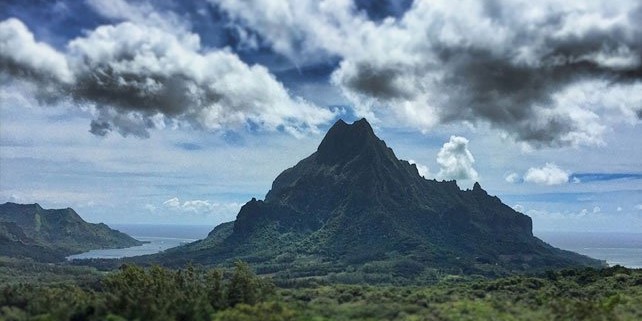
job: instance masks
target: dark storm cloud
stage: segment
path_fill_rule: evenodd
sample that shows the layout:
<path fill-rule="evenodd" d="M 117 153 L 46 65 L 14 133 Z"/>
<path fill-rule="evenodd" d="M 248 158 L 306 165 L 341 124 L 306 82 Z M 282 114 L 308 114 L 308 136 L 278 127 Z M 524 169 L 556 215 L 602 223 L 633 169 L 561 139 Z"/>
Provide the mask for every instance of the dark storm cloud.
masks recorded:
<path fill-rule="evenodd" d="M 512 133 L 520 140 L 529 142 L 535 145 L 542 144 L 561 144 L 557 139 L 563 134 L 581 130 L 581 124 L 574 123 L 570 115 L 559 114 L 542 124 L 536 122 L 538 115 L 537 107 L 553 108 L 553 95 L 569 85 L 582 80 L 597 78 L 604 79 L 613 84 L 624 83 L 639 80 L 640 67 L 627 70 L 605 66 L 589 61 L 568 61 L 583 54 L 581 51 L 563 53 L 559 49 L 543 59 L 539 66 L 511 64 L 510 57 L 498 56 L 488 51 L 443 48 L 439 56 L 441 65 L 448 69 L 440 84 L 440 88 L 449 89 L 449 99 L 440 113 L 442 122 L 451 122 L 463 120 L 474 122 L 480 120 L 488 121 L 491 125 L 501 129 L 505 129 Z M 584 52 L 593 52 L 594 47 Z M 368 91 L 356 88 L 363 93 Z M 377 95 L 375 90 L 370 95 Z M 637 47 L 638 56 L 641 51 Z M 382 95 L 378 97 L 389 98 Z"/>
<path fill-rule="evenodd" d="M 601 116 L 606 109 L 623 109 L 623 120 L 636 115 L 641 94 L 635 94 L 642 78 L 642 4 L 638 1 L 539 1 L 535 3 L 493 0 L 482 1 L 446 0 L 393 2 L 385 1 L 321 1 L 303 0 L 272 6 L 268 0 L 209 0 L 220 10 L 227 12 L 230 18 L 243 28 L 257 32 L 273 50 L 295 61 L 321 60 L 337 56 L 340 62 L 331 79 L 347 96 L 361 115 L 392 116 L 398 121 L 425 131 L 439 124 L 465 121 L 474 124 L 489 124 L 517 140 L 536 146 L 556 146 L 601 143 L 606 126 Z M 597 90 L 604 93 L 589 103 L 581 101 L 578 92 L 594 94 Z M 614 105 L 616 94 L 627 96 L 624 109 Z"/>
<path fill-rule="evenodd" d="M 0 22 L 0 73 L 5 75 L 3 82 L 22 80 L 32 83 L 36 97 L 42 102 L 70 101 L 89 108 L 95 117 L 90 126 L 90 133 L 103 136 L 114 130 L 124 136 L 131 135 L 144 138 L 149 137 L 149 129 L 187 124 L 200 129 L 222 131 L 243 129 L 251 124 L 258 130 L 283 130 L 296 135 L 306 131 L 315 131 L 317 125 L 325 123 L 334 116 L 332 112 L 290 95 L 267 69 L 259 65 L 249 66 L 228 50 L 209 50 L 201 48 L 199 36 L 185 30 L 185 26 L 173 15 L 171 19 L 165 19 L 150 7 L 136 8 L 125 2 L 117 2 L 116 9 L 106 6 L 106 1 L 92 0 L 93 5 L 100 7 L 104 14 L 116 19 L 127 18 L 136 21 L 102 26 L 68 42 L 65 52 L 58 51 L 45 43 L 36 41 L 34 36 L 20 20 L 12 18 Z"/>
<path fill-rule="evenodd" d="M 104 136 L 109 133 L 112 129 L 110 123 L 106 122 L 101 122 L 94 120 L 92 120 L 90 124 L 90 132 L 95 135 L 100 136 Z"/>
<path fill-rule="evenodd" d="M 413 94 L 409 92 L 402 86 L 396 82 L 404 72 L 398 67 L 393 66 L 375 67 L 367 63 L 356 65 L 356 74 L 352 77 L 346 80 L 345 86 L 357 92 L 367 95 L 384 99 L 401 98 L 407 98 Z"/>
<path fill-rule="evenodd" d="M 142 74 L 135 72 L 115 72 L 109 66 L 93 68 L 91 72 L 81 76 L 71 93 L 77 100 L 85 100 L 102 105 L 112 105 L 122 109 L 151 114 L 161 113 L 172 118 L 182 114 L 187 106 L 192 106 L 198 103 L 198 99 L 206 98 L 210 102 L 214 103 L 221 100 L 221 96 L 214 91 L 206 92 L 203 96 L 190 94 L 190 89 L 199 86 L 194 80 L 182 75 Z"/>
<path fill-rule="evenodd" d="M 535 27 L 522 27 L 529 22 L 516 20 L 514 11 L 507 12 L 499 1 L 487 1 L 478 22 L 480 26 L 492 20 L 493 27 L 489 28 L 488 40 L 474 35 L 447 33 L 452 29 L 466 32 L 466 27 L 454 22 L 440 22 L 425 38 L 421 37 L 422 30 L 417 28 L 416 21 L 445 20 L 448 12 L 436 12 L 429 10 L 425 12 L 409 12 L 418 19 L 396 28 L 389 28 L 390 35 L 394 36 L 401 32 L 412 32 L 417 38 L 398 43 L 390 38 L 392 43 L 406 47 L 408 51 L 398 56 L 382 53 L 353 58 L 346 54 L 346 62 L 336 75 L 335 81 L 352 95 L 375 99 L 381 103 L 393 106 L 408 101 L 418 105 L 425 104 L 431 105 L 440 122 L 468 121 L 473 123 L 484 122 L 507 132 L 515 138 L 535 146 L 545 145 L 556 146 L 581 143 L 575 137 L 585 134 L 587 124 L 575 114 L 564 109 L 573 106 L 557 106 L 556 96 L 572 85 L 589 80 L 603 80 L 611 86 L 639 84 L 642 79 L 642 28 L 637 19 L 642 4 L 637 4 L 631 11 L 629 18 L 604 16 L 606 22 L 589 25 L 584 21 L 574 22 L 571 13 L 553 12 Z M 425 60 L 417 59 L 413 56 L 425 56 Z M 381 30 L 381 37 L 386 37 L 385 30 Z"/>
<path fill-rule="evenodd" d="M 51 74 L 49 71 L 44 71 L 39 69 L 34 66 L 24 65 L 11 57 L 3 55 L 0 58 L 0 70 L 1 70 L 10 76 L 23 79 L 27 79 L 39 83 L 52 82 L 50 81 L 57 82 L 56 76 Z M 7 81 L 6 79 L 3 81 Z"/>

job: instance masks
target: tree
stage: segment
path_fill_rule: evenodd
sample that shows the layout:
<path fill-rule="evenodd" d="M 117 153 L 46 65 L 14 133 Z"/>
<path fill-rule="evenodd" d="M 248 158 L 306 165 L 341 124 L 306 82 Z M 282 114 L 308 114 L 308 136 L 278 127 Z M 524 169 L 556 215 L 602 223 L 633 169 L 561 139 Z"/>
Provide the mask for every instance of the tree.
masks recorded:
<path fill-rule="evenodd" d="M 251 305 L 253 305 L 257 302 L 258 296 L 260 291 L 256 276 L 254 274 L 247 263 L 238 260 L 235 264 L 235 268 L 233 276 L 230 282 L 227 295 L 229 306 L 234 306 L 240 303 Z"/>
<path fill-rule="evenodd" d="M 208 289 L 208 297 L 210 305 L 216 310 L 224 309 L 227 305 L 227 301 L 225 295 L 223 280 L 223 272 L 219 269 L 214 269 L 209 272 L 207 277 Z"/>

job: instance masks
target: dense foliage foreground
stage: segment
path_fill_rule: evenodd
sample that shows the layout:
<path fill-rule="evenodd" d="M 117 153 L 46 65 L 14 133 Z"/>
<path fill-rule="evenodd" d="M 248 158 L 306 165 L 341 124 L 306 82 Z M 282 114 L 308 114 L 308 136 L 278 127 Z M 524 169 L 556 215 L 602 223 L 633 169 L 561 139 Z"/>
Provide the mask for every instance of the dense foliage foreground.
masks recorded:
<path fill-rule="evenodd" d="M 515 276 L 491 280 L 447 277 L 435 285 L 418 287 L 407 286 L 331 285 L 300 288 L 277 288 L 268 279 L 255 276 L 246 264 L 239 262 L 232 271 L 210 270 L 189 267 L 179 270 L 171 270 L 159 267 L 145 268 L 128 265 L 105 275 L 74 275 L 74 271 L 63 271 L 51 266 L 50 281 L 21 279 L 15 269 L 0 266 L 2 285 L 0 289 L 0 320 L 304 320 L 642 320 L 642 271 L 616 267 L 603 269 L 567 270 L 535 276 Z M 26 274 L 49 267 L 38 265 Z M 70 278 L 54 277 L 65 272 Z M 6 279 L 9 270 L 16 275 Z"/>

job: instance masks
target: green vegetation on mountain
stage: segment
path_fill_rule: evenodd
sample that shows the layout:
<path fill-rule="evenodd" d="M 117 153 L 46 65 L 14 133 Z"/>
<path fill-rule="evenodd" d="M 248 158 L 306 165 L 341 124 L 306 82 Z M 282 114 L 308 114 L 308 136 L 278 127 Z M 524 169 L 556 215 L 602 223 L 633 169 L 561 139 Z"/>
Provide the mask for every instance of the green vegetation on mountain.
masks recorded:
<path fill-rule="evenodd" d="M 25 204 L 5 203 L 0 206 L 0 256 L 31 258 L 38 261 L 49 262 L 62 261 L 66 256 L 94 249 L 111 248 L 123 248 L 142 244 L 141 242 L 121 232 L 111 229 L 105 224 L 93 224 L 85 222 L 73 209 L 44 209 L 38 204 Z"/>
<path fill-rule="evenodd" d="M 392 150 L 376 136 L 366 120 L 362 119 L 350 125 L 340 120 L 329 130 L 316 152 L 278 176 L 264 200 L 253 199 L 242 207 L 235 221 L 218 226 L 203 240 L 136 261 L 178 266 L 190 261 L 206 264 L 229 264 L 239 258 L 251 263 L 260 274 L 273 274 L 280 280 L 291 282 L 315 282 L 332 281 L 352 283 L 432 283 L 444 274 L 476 274 L 493 276 L 580 266 L 602 266 L 602 262 L 570 252 L 554 248 L 533 236 L 531 219 L 502 203 L 500 199 L 489 195 L 476 183 L 472 190 L 460 190 L 455 181 L 428 180 L 420 176 L 415 165 L 397 158 Z"/>
<path fill-rule="evenodd" d="M 421 286 L 328 285 L 298 288 L 274 288 L 269 279 L 256 277 L 245 263 L 237 262 L 233 270 L 206 269 L 190 266 L 175 271 L 156 266 L 145 269 L 128 264 L 91 282 L 27 282 L 0 285 L 0 320 L 12 321 L 43 320 L 69 321 L 74 320 L 153 320 L 166 321 L 235 320 L 271 320 L 276 321 L 299 320 L 572 320 L 626 321 L 642 319 L 642 270 L 631 270 L 619 266 L 603 269 L 572 269 L 548 272 L 537 275 L 518 275 L 491 280 L 468 277 L 444 277 L 435 285 Z"/>

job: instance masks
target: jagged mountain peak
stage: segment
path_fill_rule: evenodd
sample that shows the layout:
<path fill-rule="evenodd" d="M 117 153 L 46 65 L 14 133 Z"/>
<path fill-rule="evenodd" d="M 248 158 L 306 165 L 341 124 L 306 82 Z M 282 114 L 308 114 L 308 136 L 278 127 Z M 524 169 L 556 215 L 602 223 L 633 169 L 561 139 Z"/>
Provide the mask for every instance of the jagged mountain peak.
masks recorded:
<path fill-rule="evenodd" d="M 369 152 L 374 155 L 373 151 L 386 152 L 387 148 L 384 142 L 376 136 L 371 126 L 365 118 L 363 118 L 349 125 L 341 119 L 334 124 L 327 133 L 317 149 L 317 160 L 324 164 L 337 163 L 349 161 L 360 154 Z"/>
<path fill-rule="evenodd" d="M 263 201 L 253 199 L 242 207 L 234 222 L 217 227 L 204 241 L 187 248 L 196 259 L 201 257 L 212 262 L 246 256 L 274 263 L 276 257 L 291 256 L 300 257 L 302 262 L 312 257 L 320 261 L 341 265 L 363 264 L 402 257 L 415 262 L 416 266 L 460 269 L 478 273 L 486 268 L 512 270 L 583 264 L 594 265 L 595 261 L 559 251 L 532 236 L 532 220 L 502 203 L 499 198 L 488 195 L 477 182 L 472 190 L 462 191 L 454 181 L 427 180 L 420 176 L 416 167 L 405 161 L 399 160 L 385 142 L 377 137 L 367 120 L 361 119 L 351 124 L 339 119 L 330 129 L 315 152 L 278 176 Z M 170 253 L 166 257 L 180 260 L 187 259 Z M 477 271 L 479 262 L 488 265 Z"/>
<path fill-rule="evenodd" d="M 364 118 L 362 118 L 350 124 L 347 123 L 342 119 L 337 120 L 333 126 L 327 132 L 326 136 L 330 136 L 336 133 L 344 132 L 343 133 L 349 132 L 353 134 L 361 132 L 362 133 L 366 133 L 372 136 L 375 136 L 371 124 Z"/>
<path fill-rule="evenodd" d="M 399 160 L 385 142 L 377 137 L 367 119 L 363 118 L 350 124 L 340 119 L 331 127 L 318 147 L 317 151 L 291 168 L 280 174 L 275 180 L 265 199 L 269 203 L 287 204 L 298 210 L 318 209 L 322 208 L 329 211 L 340 204 L 353 204 L 358 203 L 364 205 L 375 199 L 385 203 L 391 196 L 403 202 L 403 198 L 417 194 L 417 184 L 424 179 L 418 174 L 417 169 L 407 162 Z M 314 201 L 309 197 L 316 194 Z"/>
<path fill-rule="evenodd" d="M 487 193 L 481 186 L 479 182 L 475 182 L 473 187 L 472 190 L 474 193 L 478 194 L 487 195 Z"/>

